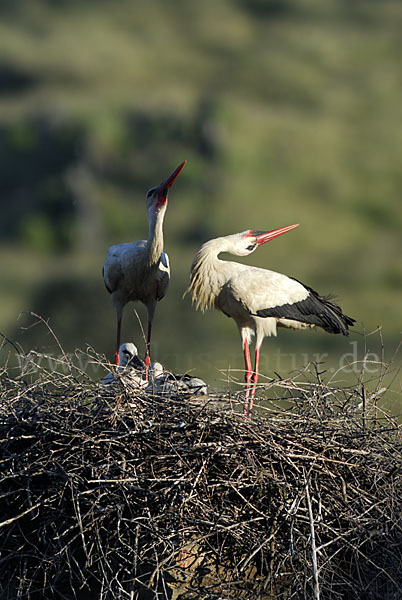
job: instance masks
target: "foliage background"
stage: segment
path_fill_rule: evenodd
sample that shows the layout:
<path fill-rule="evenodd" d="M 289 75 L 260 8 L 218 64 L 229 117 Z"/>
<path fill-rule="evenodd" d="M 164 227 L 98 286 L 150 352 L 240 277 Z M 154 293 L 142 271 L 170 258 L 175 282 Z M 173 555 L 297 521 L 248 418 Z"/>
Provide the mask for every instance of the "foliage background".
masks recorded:
<path fill-rule="evenodd" d="M 362 336 L 381 325 L 387 359 L 399 343 L 401 331 L 402 125 L 402 4 L 391 0 L 205 0 L 201 2 L 149 0 L 69 0 L 0 1 L 0 114 L 1 284 L 0 331 L 29 351 L 32 347 L 54 354 L 59 350 L 48 330 L 20 311 L 34 311 L 49 321 L 66 352 L 88 344 L 112 358 L 115 335 L 115 315 L 100 273 L 108 245 L 145 238 L 147 229 L 144 201 L 146 192 L 184 159 L 189 161 L 171 193 L 165 223 L 165 246 L 172 263 L 172 284 L 156 315 L 153 354 L 171 370 L 195 369 L 215 386 L 226 385 L 220 369 L 242 368 L 241 350 L 235 324 L 214 311 L 204 315 L 194 312 L 188 296 L 182 301 L 192 259 L 199 245 L 209 238 L 250 228 L 268 229 L 296 222 L 302 227 L 258 251 L 246 262 L 288 273 L 324 293 L 335 292 L 345 312 L 359 321 L 349 339 L 318 332 L 280 332 L 279 339 L 265 341 L 261 367 L 267 376 L 302 367 L 307 361 L 322 357 L 329 372 L 368 352 L 380 357 L 379 335 Z M 131 304 L 125 311 L 123 338 L 145 348 Z"/>

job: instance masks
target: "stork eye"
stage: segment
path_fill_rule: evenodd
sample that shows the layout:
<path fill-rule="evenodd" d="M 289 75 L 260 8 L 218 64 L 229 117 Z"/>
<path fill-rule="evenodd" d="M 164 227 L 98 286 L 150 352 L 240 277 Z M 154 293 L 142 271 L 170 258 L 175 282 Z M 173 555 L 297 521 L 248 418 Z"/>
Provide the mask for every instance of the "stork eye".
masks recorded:
<path fill-rule="evenodd" d="M 255 249 L 256 244 L 252 244 L 248 246 L 247 249 L 247 250 L 251 251 Z"/>

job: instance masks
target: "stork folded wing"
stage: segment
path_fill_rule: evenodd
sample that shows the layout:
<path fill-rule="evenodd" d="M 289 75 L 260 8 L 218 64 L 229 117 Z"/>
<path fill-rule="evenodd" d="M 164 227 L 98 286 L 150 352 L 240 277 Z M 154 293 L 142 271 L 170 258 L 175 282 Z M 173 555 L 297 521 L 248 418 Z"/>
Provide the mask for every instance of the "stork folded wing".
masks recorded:
<path fill-rule="evenodd" d="M 330 333 L 348 335 L 348 327 L 353 325 L 355 320 L 343 314 L 341 308 L 326 297 L 322 297 L 318 293 L 308 286 L 304 286 L 309 293 L 306 299 L 297 302 L 284 304 L 273 307 L 257 310 L 254 316 L 263 317 L 269 317 L 284 318 L 308 324 L 320 326 L 326 331 Z"/>

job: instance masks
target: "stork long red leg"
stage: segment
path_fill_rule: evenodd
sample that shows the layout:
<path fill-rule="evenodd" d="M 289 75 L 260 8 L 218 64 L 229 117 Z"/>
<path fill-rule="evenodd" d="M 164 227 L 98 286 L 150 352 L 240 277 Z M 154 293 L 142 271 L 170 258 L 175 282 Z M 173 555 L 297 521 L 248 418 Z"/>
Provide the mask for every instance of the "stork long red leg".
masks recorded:
<path fill-rule="evenodd" d="M 244 407 L 243 412 L 246 416 L 248 412 L 248 399 L 250 391 L 250 385 L 252 374 L 252 367 L 250 355 L 249 346 L 247 338 L 245 338 L 244 341 L 243 346 L 245 365 L 245 381 L 246 385 Z"/>
<path fill-rule="evenodd" d="M 257 382 L 258 382 L 259 372 L 259 362 L 260 348 L 256 348 L 255 357 L 255 363 L 254 370 L 252 378 L 252 385 L 250 398 L 249 403 L 248 412 L 249 416 L 251 416 L 254 400 Z"/>
<path fill-rule="evenodd" d="M 122 317 L 121 316 L 117 318 L 117 338 L 115 356 L 115 365 L 118 366 L 120 362 L 119 351 L 120 346 L 121 328 Z"/>
<path fill-rule="evenodd" d="M 151 337 L 152 323 L 152 319 L 148 319 L 147 341 L 146 344 L 146 352 L 145 356 L 144 361 L 146 367 L 145 372 L 145 380 L 148 381 L 148 377 L 150 362 L 150 347 Z"/>

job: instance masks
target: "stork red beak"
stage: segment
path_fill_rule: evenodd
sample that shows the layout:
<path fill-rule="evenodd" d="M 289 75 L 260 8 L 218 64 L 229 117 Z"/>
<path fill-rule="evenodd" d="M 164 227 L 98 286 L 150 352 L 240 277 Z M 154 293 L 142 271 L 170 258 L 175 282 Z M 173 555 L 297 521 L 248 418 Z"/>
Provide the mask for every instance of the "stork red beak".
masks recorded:
<path fill-rule="evenodd" d="M 257 245 L 260 246 L 285 233 L 286 233 L 299 226 L 299 224 L 294 224 L 280 228 L 270 231 L 263 232 L 259 231 L 251 231 L 249 235 L 255 237 L 257 241 Z"/>
<path fill-rule="evenodd" d="M 159 197 L 166 198 L 169 190 L 173 185 L 178 176 L 185 165 L 187 161 L 183 161 L 168 177 L 167 179 L 158 186 Z"/>

